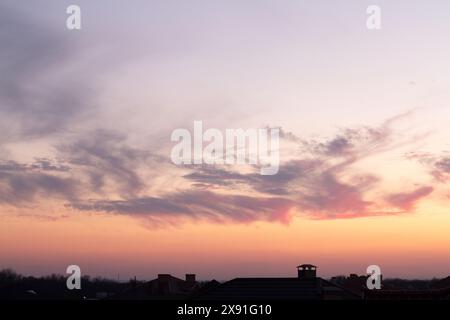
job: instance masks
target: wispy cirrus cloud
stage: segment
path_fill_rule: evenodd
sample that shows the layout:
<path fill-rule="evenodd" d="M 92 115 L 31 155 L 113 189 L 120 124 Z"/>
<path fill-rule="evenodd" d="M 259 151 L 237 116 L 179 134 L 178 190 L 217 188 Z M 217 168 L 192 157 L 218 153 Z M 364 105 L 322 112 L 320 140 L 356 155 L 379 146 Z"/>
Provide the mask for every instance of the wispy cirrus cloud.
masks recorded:
<path fill-rule="evenodd" d="M 381 176 L 370 173 L 355 173 L 353 167 L 358 161 L 414 143 L 424 135 L 401 137 L 395 137 L 395 123 L 409 117 L 409 112 L 387 120 L 379 127 L 367 127 L 344 129 L 334 137 L 320 141 L 316 140 L 305 140 L 290 133 L 282 131 L 282 137 L 301 146 L 303 158 L 285 162 L 280 168 L 279 174 L 274 176 L 260 176 L 256 174 L 243 174 L 235 172 L 230 172 L 221 168 L 200 168 L 183 177 L 197 183 L 203 188 L 213 187 L 238 188 L 246 187 L 253 191 L 275 196 L 282 196 L 290 200 L 295 210 L 313 218 L 327 219 L 357 217 L 398 213 L 413 209 L 413 205 L 421 199 L 431 193 L 426 187 L 411 194 L 388 194 L 383 198 L 368 199 L 368 193 L 373 190 L 382 191 L 376 189 L 382 180 Z"/>
<path fill-rule="evenodd" d="M 257 168 L 252 172 L 243 173 L 226 166 L 192 166 L 190 172 L 181 176 L 183 180 L 190 182 L 192 190 L 179 190 L 162 194 L 156 197 L 133 197 L 120 200 L 93 200 L 74 203 L 71 205 L 80 210 L 113 212 L 117 214 L 137 215 L 160 221 L 165 219 L 184 218 L 198 220 L 246 222 L 262 220 L 288 222 L 294 214 L 300 214 L 315 219 L 328 219 L 351 218 L 397 214 L 413 211 L 417 203 L 432 193 L 433 187 L 424 186 L 410 192 L 400 193 L 387 193 L 378 188 L 382 179 L 381 175 L 356 172 L 353 166 L 360 160 L 405 146 L 412 144 L 417 140 L 417 136 L 395 137 L 394 124 L 408 115 L 406 114 L 387 121 L 377 128 L 366 127 L 343 130 L 334 137 L 321 141 L 308 141 L 291 134 L 283 135 L 300 146 L 303 154 L 282 164 L 277 175 L 271 176 L 262 176 L 257 173 Z M 375 196 L 369 193 L 376 190 Z"/>
<path fill-rule="evenodd" d="M 254 172 L 240 172 L 226 166 L 214 166 L 172 167 L 173 172 L 179 172 L 179 180 L 190 183 L 191 189 L 181 188 L 155 195 L 145 192 L 152 182 L 142 178 L 139 168 L 149 165 L 161 166 L 168 160 L 151 152 L 131 146 L 126 135 L 111 130 L 97 130 L 83 135 L 79 135 L 57 146 L 58 163 L 42 157 L 27 165 L 7 160 L 0 164 L 0 180 L 3 196 L 1 202 L 21 204 L 32 201 L 42 196 L 65 199 L 68 206 L 81 211 L 99 211 L 142 217 L 160 223 L 182 219 L 205 220 L 215 222 L 248 223 L 254 221 L 274 221 L 288 223 L 296 213 L 315 219 L 328 219 L 351 218 L 395 214 L 413 211 L 418 203 L 432 193 L 434 187 L 424 186 L 410 192 L 386 194 L 382 196 L 370 196 L 370 192 L 375 190 L 377 194 L 383 193 L 378 187 L 382 179 L 380 175 L 355 171 L 354 166 L 358 161 L 415 142 L 415 137 L 396 139 L 392 127 L 393 123 L 390 119 L 378 128 L 345 129 L 329 139 L 309 141 L 290 135 L 290 142 L 295 141 L 302 151 L 297 157 L 283 163 L 277 175 L 261 176 L 255 166 Z M 112 195 L 117 200 L 109 200 Z"/>
<path fill-rule="evenodd" d="M 450 157 L 447 153 L 439 154 L 425 153 L 415 152 L 411 152 L 405 155 L 406 159 L 418 161 L 421 164 L 428 170 L 429 174 L 433 177 L 435 181 L 442 183 L 448 182 L 450 178 Z"/>

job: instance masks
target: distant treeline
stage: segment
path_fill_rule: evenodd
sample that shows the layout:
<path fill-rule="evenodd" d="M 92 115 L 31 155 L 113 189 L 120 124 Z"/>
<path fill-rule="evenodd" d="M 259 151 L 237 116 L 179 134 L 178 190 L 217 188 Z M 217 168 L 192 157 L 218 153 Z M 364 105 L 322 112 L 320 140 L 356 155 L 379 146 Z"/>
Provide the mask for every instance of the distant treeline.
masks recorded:
<path fill-rule="evenodd" d="M 429 279 L 411 279 L 389 278 L 382 280 L 382 289 L 389 290 L 429 290 L 450 287 L 450 276 L 442 279 L 437 278 Z M 355 289 L 359 287 L 366 290 L 366 283 L 367 275 L 363 275 L 359 276 L 354 275 L 349 277 L 341 275 L 343 276 L 336 276 L 330 279 L 332 282 L 345 287 L 349 287 Z"/>
<path fill-rule="evenodd" d="M 133 280 L 125 283 L 103 278 L 91 278 L 88 276 L 84 276 L 81 281 L 82 285 L 80 290 L 68 290 L 66 284 L 67 277 L 55 274 L 41 277 L 25 276 L 21 275 L 10 269 L 5 269 L 0 271 L 0 299 L 94 299 L 103 298 L 121 292 L 127 288 L 136 284 Z"/>

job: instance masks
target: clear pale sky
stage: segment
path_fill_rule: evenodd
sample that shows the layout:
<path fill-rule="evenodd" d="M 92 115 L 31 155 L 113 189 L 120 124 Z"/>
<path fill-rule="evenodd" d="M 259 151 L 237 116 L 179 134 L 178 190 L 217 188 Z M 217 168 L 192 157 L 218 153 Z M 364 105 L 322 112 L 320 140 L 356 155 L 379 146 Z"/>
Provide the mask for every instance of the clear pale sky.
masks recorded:
<path fill-rule="evenodd" d="M 304 262 L 318 265 L 321 277 L 353 273 L 364 274 L 368 265 L 378 264 L 385 277 L 423 278 L 442 277 L 450 275 L 450 59 L 450 3 L 446 1 L 262 1 L 32 1 L 0 1 L 0 268 L 10 267 L 24 274 L 64 273 L 68 264 L 78 264 L 84 274 L 112 277 L 150 279 L 161 273 L 196 273 L 200 279 L 227 279 L 238 276 L 295 276 L 295 266 Z M 194 120 L 201 120 L 206 128 L 282 128 L 280 172 L 274 176 L 260 176 L 252 166 L 176 166 L 170 162 L 171 132 L 179 127 L 192 130 Z M 66 30 L 66 7 L 72 3 L 81 6 L 82 30 Z M 366 8 L 376 3 L 382 10 L 382 30 L 366 29 Z"/>

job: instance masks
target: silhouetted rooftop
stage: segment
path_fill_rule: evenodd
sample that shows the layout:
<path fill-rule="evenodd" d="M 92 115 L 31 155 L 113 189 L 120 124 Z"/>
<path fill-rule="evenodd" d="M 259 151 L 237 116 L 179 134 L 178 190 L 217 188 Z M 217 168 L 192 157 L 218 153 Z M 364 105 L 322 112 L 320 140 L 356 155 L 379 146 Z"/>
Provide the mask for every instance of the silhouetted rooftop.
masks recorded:
<path fill-rule="evenodd" d="M 317 266 L 310 264 L 304 264 L 297 266 L 297 268 L 317 268 Z"/>
<path fill-rule="evenodd" d="M 326 280 L 319 278 L 308 279 L 290 278 L 236 278 L 220 285 L 196 297 L 196 299 L 215 300 L 271 300 L 275 299 L 284 300 L 300 300 L 335 299 L 357 299 L 361 297 Z"/>

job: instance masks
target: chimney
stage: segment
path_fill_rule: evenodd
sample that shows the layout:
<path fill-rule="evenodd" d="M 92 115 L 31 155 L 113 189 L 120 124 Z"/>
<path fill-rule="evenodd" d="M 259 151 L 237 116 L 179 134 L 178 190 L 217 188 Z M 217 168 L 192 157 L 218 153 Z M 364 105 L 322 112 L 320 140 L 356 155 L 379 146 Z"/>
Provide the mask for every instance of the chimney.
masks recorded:
<path fill-rule="evenodd" d="M 185 280 L 187 283 L 194 284 L 196 281 L 196 275 L 194 274 L 186 274 L 185 276 Z"/>
<path fill-rule="evenodd" d="M 161 282 L 165 282 L 169 281 L 169 280 L 171 276 L 170 274 L 158 274 L 158 281 Z"/>
<path fill-rule="evenodd" d="M 298 278 L 301 279 L 315 279 L 316 277 L 316 273 L 317 267 L 311 264 L 304 264 L 297 266 L 298 272 Z"/>

